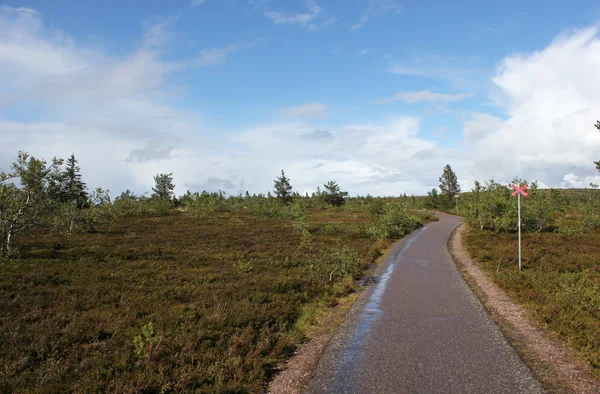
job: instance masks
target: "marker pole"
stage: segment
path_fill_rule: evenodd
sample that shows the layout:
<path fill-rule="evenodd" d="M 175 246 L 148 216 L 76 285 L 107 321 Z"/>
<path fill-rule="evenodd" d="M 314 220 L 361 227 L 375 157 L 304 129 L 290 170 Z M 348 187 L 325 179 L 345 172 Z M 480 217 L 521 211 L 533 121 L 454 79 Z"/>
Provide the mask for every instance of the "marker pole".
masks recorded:
<path fill-rule="evenodd" d="M 517 193 L 518 203 L 518 264 L 519 270 L 520 272 L 522 267 L 521 264 L 521 218 L 520 209 L 521 211 L 520 202 L 520 197 L 521 193 Z"/>

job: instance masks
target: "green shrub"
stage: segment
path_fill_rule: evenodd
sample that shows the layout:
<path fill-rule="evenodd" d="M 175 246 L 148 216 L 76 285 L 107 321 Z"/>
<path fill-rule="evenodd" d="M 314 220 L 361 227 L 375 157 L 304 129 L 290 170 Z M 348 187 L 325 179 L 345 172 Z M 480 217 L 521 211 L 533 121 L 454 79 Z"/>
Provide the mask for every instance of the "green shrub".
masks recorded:
<path fill-rule="evenodd" d="M 369 208 L 372 214 L 375 215 L 382 215 L 385 211 L 384 206 L 385 208 L 384 202 L 378 199 L 374 199 L 372 203 L 370 205 L 369 203 Z"/>
<path fill-rule="evenodd" d="M 518 221 L 517 198 L 511 195 L 512 189 L 508 186 L 498 184 L 492 180 L 482 187 L 477 181 L 475 187 L 467 199 L 466 208 L 462 211 L 469 225 L 480 230 L 489 230 L 504 233 L 515 233 L 518 229 Z M 556 216 L 563 208 L 557 194 L 539 193 L 536 182 L 531 182 L 528 197 L 521 197 L 521 228 L 523 232 L 532 232 L 553 231 L 557 230 Z M 516 178 L 512 183 L 521 185 L 528 182 Z"/>
<path fill-rule="evenodd" d="M 116 218 L 116 214 L 112 206 L 108 204 L 104 204 L 99 206 L 93 206 L 89 208 L 81 209 L 77 207 L 77 200 L 59 204 L 53 211 L 51 224 L 54 230 L 69 236 L 75 233 L 94 233 L 98 226 L 109 226 L 113 224 Z"/>
<path fill-rule="evenodd" d="M 117 212 L 121 216 L 162 216 L 167 215 L 174 206 L 173 202 L 167 200 L 163 200 L 156 196 L 151 197 L 149 198 L 145 196 L 135 196 L 128 191 L 121 194 L 121 196 L 117 197 L 113 205 Z"/>
<path fill-rule="evenodd" d="M 397 239 L 402 237 L 422 226 L 421 221 L 415 217 L 406 213 L 406 211 L 401 206 L 394 204 L 385 206 L 384 213 L 376 217 L 367 227 L 367 234 L 371 237 L 377 239 L 382 239 L 386 238 L 391 239 Z"/>
<path fill-rule="evenodd" d="M 339 281 L 348 276 L 353 277 L 363 270 L 364 266 L 363 261 L 359 254 L 345 247 L 340 249 L 330 249 L 324 257 L 312 259 L 309 265 L 310 272 L 312 273 L 313 280 L 320 283 L 333 283 Z"/>
<path fill-rule="evenodd" d="M 153 345 L 155 341 L 155 335 L 153 326 L 151 322 L 142 327 L 140 334 L 135 336 L 133 341 L 134 347 L 134 353 L 141 359 L 145 359 L 149 358 Z"/>
<path fill-rule="evenodd" d="M 428 222 L 439 221 L 439 218 L 433 212 L 426 210 L 420 210 L 418 211 L 411 211 L 410 214 L 418 218 L 419 219 L 423 222 Z"/>

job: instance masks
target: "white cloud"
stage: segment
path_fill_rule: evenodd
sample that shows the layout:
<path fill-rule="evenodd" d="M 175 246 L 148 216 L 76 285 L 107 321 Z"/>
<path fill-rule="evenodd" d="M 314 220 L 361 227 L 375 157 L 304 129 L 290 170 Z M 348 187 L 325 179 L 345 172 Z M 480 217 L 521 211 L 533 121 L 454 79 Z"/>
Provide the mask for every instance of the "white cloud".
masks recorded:
<path fill-rule="evenodd" d="M 221 48 L 215 48 L 205 49 L 201 51 L 197 60 L 196 63 L 199 66 L 212 66 L 222 64 L 227 62 L 229 55 L 245 48 L 245 46 L 240 44 L 230 44 L 226 46 Z"/>
<path fill-rule="evenodd" d="M 489 70 L 478 66 L 479 59 L 475 58 L 463 57 L 460 62 L 451 56 L 436 55 L 420 55 L 405 59 L 400 60 L 390 65 L 388 69 L 389 73 L 402 76 L 414 76 L 436 80 L 448 81 L 451 85 L 453 89 L 466 90 L 474 92 L 486 92 L 491 84 L 489 80 Z"/>
<path fill-rule="evenodd" d="M 360 124 L 351 124 L 328 130 L 316 130 L 306 125 L 290 124 L 268 125 L 247 130 L 237 135 L 234 142 L 243 144 L 249 152 L 247 156 L 236 158 L 236 162 L 246 163 L 255 170 L 249 177 L 249 184 L 260 186 L 268 191 L 278 168 L 283 168 L 295 187 L 301 191 L 314 189 L 328 180 L 335 179 L 352 193 L 390 195 L 404 193 L 423 193 L 432 187 L 431 180 L 440 177 L 438 173 L 452 153 L 440 147 L 434 142 L 419 138 L 420 122 L 419 118 L 399 116 L 382 123 Z M 263 158 L 269 157 L 268 164 Z M 237 163 L 228 163 L 234 167 Z"/>
<path fill-rule="evenodd" d="M 589 188 L 591 183 L 596 184 L 596 185 L 600 184 L 600 175 L 590 175 L 583 177 L 581 177 L 573 173 L 569 173 L 564 176 L 562 181 L 560 185 L 561 187 L 570 188 Z"/>
<path fill-rule="evenodd" d="M 491 133 L 500 129 L 505 124 L 501 119 L 491 115 L 482 113 L 471 113 L 468 120 L 464 122 L 463 134 L 466 142 L 472 142 L 484 137 L 487 133 Z"/>
<path fill-rule="evenodd" d="M 366 8 L 361 15 L 359 21 L 351 26 L 351 30 L 356 30 L 360 29 L 371 20 L 384 15 L 392 13 L 396 13 L 402 10 L 401 4 L 394 0 L 371 0 Z"/>
<path fill-rule="evenodd" d="M 281 115 L 302 120 L 302 124 L 274 124 L 234 131 L 212 129 L 202 124 L 194 114 L 178 109 L 169 100 L 173 94 L 171 76 L 176 71 L 189 69 L 190 65 L 166 62 L 162 57 L 161 37 L 168 37 L 168 30 L 150 27 L 139 48 L 119 57 L 83 47 L 64 33 L 50 31 L 35 12 L 10 10 L 1 14 L 0 60 L 3 70 L 11 70 L 11 74 L 0 73 L 1 107 L 41 104 L 51 115 L 50 119 L 23 121 L 0 120 L 0 167 L 7 167 L 19 149 L 44 158 L 65 157 L 74 152 L 79 159 L 84 179 L 91 187 L 100 185 L 118 193 L 127 188 L 139 193 L 150 190 L 155 173 L 174 172 L 177 193 L 182 193 L 188 188 L 227 188 L 230 194 L 242 191 L 265 192 L 272 188 L 272 181 L 282 167 L 292 179 L 295 189 L 301 191 L 311 190 L 333 178 L 353 193 L 390 194 L 420 192 L 431 186 L 420 180 L 411 180 L 411 174 L 428 174 L 434 178 L 442 165 L 428 153 L 437 149 L 435 143 L 419 138 L 419 118 L 398 117 L 380 123 L 356 125 L 342 125 L 326 129 L 316 128 L 303 121 L 327 116 L 326 104 L 316 102 L 283 109 Z M 49 55 L 49 67 L 38 67 Z M 221 138 L 228 131 L 229 138 Z"/>
<path fill-rule="evenodd" d="M 149 26 L 141 41 L 141 45 L 130 53 L 115 58 L 101 50 L 83 47 L 65 33 L 48 28 L 43 22 L 40 14 L 30 9 L 0 7 L 0 84 L 0 109 L 20 109 L 24 104 L 32 108 L 29 121 L 13 121 L 0 119 L 0 166 L 7 167 L 19 150 L 25 150 L 37 156 L 49 159 L 54 156 L 65 157 L 74 152 L 78 156 L 87 183 L 91 186 L 100 185 L 116 190 L 148 187 L 152 182 L 152 177 L 138 177 L 143 161 L 152 158 L 151 145 L 144 153 L 141 149 L 153 141 L 169 141 L 170 154 L 162 156 L 172 157 L 179 153 L 176 148 L 184 135 L 187 142 L 192 138 L 201 144 L 202 137 L 195 133 L 199 127 L 193 116 L 168 104 L 173 86 L 169 81 L 170 75 L 181 68 L 180 64 L 170 63 L 161 58 L 163 46 L 170 36 L 166 27 L 170 20 Z M 127 157 L 135 158 L 137 165 L 127 164 Z M 44 112 L 36 113 L 35 107 L 43 108 Z M 153 159 L 159 152 L 157 147 Z"/>
<path fill-rule="evenodd" d="M 142 47 L 147 48 L 160 49 L 167 45 L 168 42 L 173 39 L 174 35 L 171 29 L 173 25 L 177 20 L 177 17 L 171 16 L 172 17 L 164 18 L 157 22 L 148 25 L 143 36 L 143 40 Z"/>
<path fill-rule="evenodd" d="M 143 38 L 142 45 L 133 52 L 120 58 L 114 58 L 100 51 L 79 47 L 73 39 L 64 33 L 47 28 L 43 25 L 38 13 L 32 10 L 3 7 L 0 11 L 0 63 L 3 71 L 0 75 L 0 107 L 24 102 L 29 103 L 60 104 L 69 101 L 78 105 L 84 100 L 95 100 L 105 103 L 112 103 L 117 99 L 125 99 L 135 97 L 141 92 L 149 93 L 162 87 L 166 77 L 178 68 L 177 64 L 166 62 L 160 59 L 161 48 L 167 37 L 165 30 L 169 21 L 164 21 L 150 27 Z"/>
<path fill-rule="evenodd" d="M 437 138 L 442 139 L 446 137 L 449 129 L 447 126 L 441 126 L 433 131 L 432 134 L 435 138 Z"/>
<path fill-rule="evenodd" d="M 328 114 L 328 110 L 326 105 L 322 103 L 316 102 L 294 106 L 288 107 L 280 110 L 280 114 L 286 117 L 293 118 L 308 119 L 312 119 L 325 118 Z"/>
<path fill-rule="evenodd" d="M 370 53 L 370 50 L 366 49 L 363 49 L 358 52 L 354 54 L 354 57 L 359 57 L 364 56 Z"/>
<path fill-rule="evenodd" d="M 31 109 L 28 120 L 0 118 L 0 167 L 6 168 L 20 149 L 50 160 L 52 156 L 65 157 L 73 152 L 80 159 L 84 180 L 91 186 L 101 185 L 118 193 L 127 188 L 138 192 L 150 190 L 156 172 L 174 172 L 177 193 L 200 188 L 221 188 L 230 193 L 269 191 L 280 169 L 285 169 L 297 191 L 305 192 L 333 178 L 353 194 L 421 194 L 435 186 L 443 165 L 450 162 L 466 190 L 474 180 L 493 179 L 506 182 L 517 176 L 538 180 L 550 186 L 585 186 L 591 182 L 600 183 L 593 161 L 600 160 L 600 133 L 592 126 L 600 115 L 600 40 L 595 29 L 572 32 L 562 36 L 540 51 L 509 56 L 501 62 L 493 79 L 499 100 L 506 113 L 506 121 L 487 114 L 470 113 L 464 121 L 464 139 L 470 143 L 457 149 L 446 148 L 420 134 L 420 119 L 412 116 L 396 116 L 364 124 L 341 124 L 318 127 L 309 121 L 327 116 L 327 105 L 317 102 L 281 109 L 278 114 L 289 118 L 287 123 L 269 123 L 254 127 L 241 125 L 235 130 L 216 130 L 205 124 L 197 113 L 181 109 L 175 103 L 182 101 L 174 78 L 196 66 L 222 63 L 237 47 L 227 47 L 203 53 L 200 58 L 182 62 L 165 60 L 166 45 L 172 43 L 169 19 L 148 27 L 137 48 L 117 56 L 104 49 L 87 47 L 64 32 L 49 28 L 35 10 L 2 6 L 0 13 L 0 112 L 7 114 Z M 422 91 L 402 92 L 393 99 L 414 103 L 424 101 L 442 104 L 465 98 L 467 93 L 452 94 Z M 444 70 L 443 62 L 431 63 L 424 60 L 410 64 L 412 71 L 428 75 Z M 296 23 L 308 28 L 318 20 Z M 469 70 L 453 71 L 453 76 L 467 74 Z M 435 131 L 436 136 L 446 134 L 446 128 Z M 418 71 L 418 65 L 429 65 L 429 69 Z"/>
<path fill-rule="evenodd" d="M 315 1 L 308 0 L 306 3 L 307 12 L 293 14 L 289 14 L 273 11 L 265 11 L 265 16 L 269 18 L 274 24 L 295 24 L 308 27 L 312 30 L 316 29 L 317 25 L 314 23 L 321 13 L 321 9 Z"/>
<path fill-rule="evenodd" d="M 204 4 L 206 0 L 191 0 L 190 5 L 193 7 L 199 6 Z"/>
<path fill-rule="evenodd" d="M 544 49 L 528 54 L 517 54 L 509 56 L 502 60 L 493 79 L 504 107 L 510 119 L 500 124 L 495 120 L 487 118 L 487 132 L 482 134 L 477 128 L 473 129 L 478 138 L 472 146 L 471 158 L 477 166 L 472 172 L 481 179 L 488 178 L 507 181 L 516 176 L 532 179 L 538 179 L 551 186 L 568 185 L 585 185 L 591 179 L 598 176 L 592 161 L 600 159 L 600 134 L 593 126 L 600 113 L 600 42 L 596 27 L 583 30 L 571 31 L 560 36 Z"/>
<path fill-rule="evenodd" d="M 377 102 L 382 103 L 386 103 L 396 101 L 401 101 L 409 104 L 413 104 L 421 102 L 441 102 L 446 103 L 464 100 L 475 95 L 471 93 L 448 94 L 428 91 L 417 91 L 415 92 L 399 92 L 394 97 L 380 100 Z"/>

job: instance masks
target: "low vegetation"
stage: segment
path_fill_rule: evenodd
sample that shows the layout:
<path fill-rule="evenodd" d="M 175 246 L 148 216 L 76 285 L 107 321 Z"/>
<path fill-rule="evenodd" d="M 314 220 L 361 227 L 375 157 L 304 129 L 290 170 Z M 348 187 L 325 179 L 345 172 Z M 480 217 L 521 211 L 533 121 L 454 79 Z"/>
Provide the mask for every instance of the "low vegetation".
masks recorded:
<path fill-rule="evenodd" d="M 491 181 L 463 194 L 449 164 L 444 168 L 439 187 L 424 197 L 375 198 L 369 195 L 350 198 L 334 180 L 328 182 L 309 196 L 296 193 L 284 171 L 274 181 L 274 193 L 232 196 L 223 191 L 188 192 L 176 198 L 173 174 L 156 174 L 153 195 L 136 195 L 127 189 L 111 202 L 109 191 L 97 187 L 90 193 L 80 174 L 75 157 L 48 163 L 20 152 L 10 171 L 0 172 L 0 306 L 0 392 L 116 392 L 165 393 L 174 392 L 229 393 L 260 392 L 273 373 L 275 365 L 291 355 L 329 307 L 357 289 L 357 280 L 394 241 L 437 217 L 425 208 L 454 212 L 464 216 L 471 229 L 466 236 L 466 247 L 495 281 L 531 310 L 535 317 L 580 351 L 600 375 L 600 193 L 595 189 L 564 192 L 557 190 L 538 190 L 535 182 L 530 183 L 530 196 L 523 200 L 524 271 L 516 271 L 516 205 L 508 187 Z M 525 184 L 525 180 L 515 179 L 513 184 Z"/>
<path fill-rule="evenodd" d="M 95 234 L 78 233 L 66 238 L 47 229 L 37 229 L 33 237 L 19 240 L 20 260 L 4 263 L 0 280 L 0 302 L 3 306 L 0 335 L 0 392 L 34 391 L 51 393 L 75 391 L 98 392 L 258 392 L 269 378 L 276 363 L 289 355 L 303 338 L 315 309 L 312 305 L 335 305 L 338 298 L 354 291 L 356 278 L 391 244 L 391 240 L 369 238 L 364 230 L 371 214 L 365 209 L 307 210 L 305 221 L 306 236 L 299 228 L 297 218 L 262 218 L 246 209 L 236 212 L 214 212 L 202 218 L 176 211 L 162 217 L 128 216 L 120 218 L 109 228 L 99 228 Z"/>
<path fill-rule="evenodd" d="M 79 174 L 74 157 L 65 170 L 60 159 L 47 164 L 22 153 L 14 170 L 2 179 L 22 182 L 0 182 L 4 238 L 0 283 L 0 364 L 0 392 L 121 392 L 162 393 L 174 392 L 223 393 L 260 392 L 271 376 L 276 364 L 290 355 L 316 323 L 325 310 L 356 289 L 358 277 L 396 240 L 434 217 L 414 210 L 421 207 L 421 200 L 407 198 L 397 202 L 369 197 L 349 199 L 334 181 L 324 185 L 326 191 L 303 197 L 294 192 L 283 172 L 276 182 L 276 196 L 228 196 L 223 192 L 189 192 L 175 199 L 172 174 L 157 174 L 152 196 L 137 196 L 127 190 L 112 202 L 102 188 L 88 194 Z M 20 232 L 11 231 L 10 222 L 17 216 Z"/>
<path fill-rule="evenodd" d="M 535 319 L 577 350 L 592 368 L 596 376 L 600 377 L 600 232 L 596 231 L 570 235 L 553 232 L 527 233 L 523 235 L 523 271 L 519 272 L 517 266 L 517 234 L 499 233 L 487 230 L 481 231 L 473 228 L 466 233 L 464 242 L 469 252 L 491 278 L 513 298 L 530 310 Z"/>
<path fill-rule="evenodd" d="M 466 232 L 464 242 L 469 252 L 493 281 L 506 291 L 514 299 L 526 307 L 541 326 L 548 328 L 559 338 L 577 350 L 583 359 L 588 362 L 596 376 L 600 378 L 600 213 L 600 192 L 593 182 L 588 190 L 538 190 L 536 182 L 531 182 L 528 197 L 522 197 L 521 223 L 523 234 L 522 272 L 518 270 L 517 240 L 517 205 L 509 187 L 490 181 L 483 186 L 476 182 L 474 189 L 461 197 L 460 211 L 465 217 L 470 229 Z M 516 178 L 511 184 L 520 186 L 528 183 Z"/>
<path fill-rule="evenodd" d="M 522 272 L 518 270 L 517 240 L 517 205 L 510 186 L 490 181 L 483 185 L 476 182 L 473 191 L 460 195 L 460 204 L 456 209 L 464 216 L 470 228 L 465 234 L 464 244 L 469 252 L 493 281 L 506 291 L 512 298 L 527 308 L 540 325 L 549 329 L 554 335 L 573 347 L 590 366 L 594 374 L 600 378 L 600 192 L 596 184 L 591 183 L 589 189 L 547 190 L 538 190 L 536 181 L 529 183 L 529 197 L 522 197 L 521 223 L 523 234 Z M 516 178 L 511 184 L 521 186 L 529 182 Z M 594 162 L 600 172 L 600 162 Z M 600 131 L 600 121 L 595 125 Z"/>

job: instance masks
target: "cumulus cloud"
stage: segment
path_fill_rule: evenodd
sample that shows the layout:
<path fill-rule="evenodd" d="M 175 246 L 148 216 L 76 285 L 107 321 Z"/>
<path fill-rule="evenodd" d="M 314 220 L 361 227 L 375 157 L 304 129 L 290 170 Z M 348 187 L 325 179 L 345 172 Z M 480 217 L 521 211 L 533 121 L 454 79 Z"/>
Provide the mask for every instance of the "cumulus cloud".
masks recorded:
<path fill-rule="evenodd" d="M 396 101 L 401 101 L 409 104 L 413 104 L 421 102 L 439 102 L 446 103 L 464 100 L 473 96 L 473 93 L 448 94 L 428 91 L 418 91 L 414 92 L 399 92 L 394 97 L 380 100 L 377 103 L 386 103 Z"/>
<path fill-rule="evenodd" d="M 234 177 L 231 179 L 220 178 L 220 177 L 209 176 L 205 181 L 190 183 L 184 183 L 183 185 L 186 190 L 195 191 L 199 192 L 204 191 L 214 192 L 219 190 L 226 193 L 226 195 L 236 195 L 243 194 L 247 191 L 245 182 Z"/>
<path fill-rule="evenodd" d="M 492 115 L 481 113 L 471 113 L 468 120 L 464 122 L 463 134 L 466 142 L 472 142 L 484 137 L 488 133 L 494 132 L 500 129 L 505 124 L 502 120 Z"/>
<path fill-rule="evenodd" d="M 75 41 L 63 32 L 55 31 L 44 26 L 37 12 L 27 9 L 3 7 L 0 11 L 0 62 L 3 72 L 0 77 L 0 106 L 24 102 L 29 103 L 63 103 L 67 101 L 96 100 L 104 102 L 108 100 L 135 98 L 140 92 L 153 92 L 160 88 L 168 75 L 177 69 L 178 65 L 160 59 L 161 44 L 165 41 L 166 35 L 164 31 L 166 22 L 162 22 L 150 27 L 143 38 L 143 44 L 132 53 L 120 58 L 113 58 L 101 52 L 79 47 Z"/>
<path fill-rule="evenodd" d="M 174 172 L 177 193 L 183 193 L 188 188 L 225 189 L 230 195 L 240 191 L 263 192 L 271 190 L 274 177 L 282 167 L 292 179 L 295 189 L 301 192 L 310 191 L 333 178 L 353 193 L 389 194 L 421 191 L 426 185 L 423 180 L 400 179 L 394 174 L 403 173 L 435 176 L 442 164 L 428 158 L 409 158 L 418 152 L 436 148 L 436 144 L 419 137 L 420 120 L 413 117 L 397 117 L 375 123 L 338 125 L 325 129 L 313 126 L 307 120 L 324 117 L 328 107 L 317 102 L 284 109 L 280 114 L 303 123 L 278 123 L 227 131 L 228 139 L 213 137 L 223 135 L 223 130 L 215 130 L 205 125 L 193 114 L 179 108 L 171 102 L 173 84 L 172 73 L 190 69 L 191 64 L 173 63 L 164 59 L 162 47 L 170 34 L 165 27 L 149 27 L 138 48 L 119 56 L 83 46 L 65 33 L 49 29 L 36 11 L 12 9 L 1 11 L 0 36 L 0 63 L 4 72 L 0 74 L 1 106 L 8 109 L 27 104 L 33 106 L 42 105 L 50 116 L 33 111 L 28 121 L 0 119 L 0 167 L 6 168 L 20 149 L 40 157 L 67 156 L 74 152 L 79 159 L 84 179 L 91 187 L 101 185 L 117 194 L 126 188 L 140 193 L 150 190 L 156 173 Z M 48 67 L 39 66 L 47 60 Z"/>
<path fill-rule="evenodd" d="M 141 163 L 151 161 L 159 161 L 165 159 L 171 158 L 171 154 L 174 149 L 174 147 L 163 141 L 151 141 L 146 143 L 143 147 L 131 150 L 128 157 L 125 161 L 136 163 Z"/>
<path fill-rule="evenodd" d="M 308 140 L 315 140 L 320 141 L 329 140 L 333 138 L 333 134 L 330 132 L 326 130 L 322 130 L 318 129 L 318 130 L 303 135 L 303 139 L 304 138 Z"/>
<path fill-rule="evenodd" d="M 432 134 L 435 138 L 445 138 L 448 132 L 449 128 L 446 126 L 441 126 L 433 131 Z"/>
<path fill-rule="evenodd" d="M 454 155 L 435 143 L 420 137 L 420 119 L 413 117 L 398 116 L 381 123 L 361 124 L 350 124 L 321 133 L 304 125 L 289 124 L 271 125 L 247 130 L 237 135 L 235 141 L 244 145 L 253 155 L 242 160 L 249 160 L 261 169 L 256 173 L 265 174 L 273 174 L 271 178 L 262 176 L 251 180 L 249 184 L 269 186 L 274 173 L 272 168 L 283 168 L 301 192 L 314 190 L 317 186 L 333 178 L 353 193 L 374 194 L 422 193 L 432 187 L 431 179 L 437 180 L 444 161 Z M 270 163 L 262 168 L 264 161 L 257 159 L 268 155 Z M 306 162 L 313 164 L 307 172 Z M 316 134 L 321 138 L 305 138 Z M 432 155 L 430 151 L 438 151 L 437 156 Z"/>
<path fill-rule="evenodd" d="M 308 103 L 296 106 L 287 107 L 280 110 L 281 115 L 289 118 L 306 119 L 314 119 L 325 118 L 328 114 L 328 110 L 326 105 L 322 103 L 317 102 Z"/>
<path fill-rule="evenodd" d="M 477 137 L 470 157 L 477 165 L 477 171 L 472 171 L 480 177 L 509 180 L 514 176 L 540 180 L 549 186 L 572 185 L 585 186 L 588 180 L 598 176 L 592 161 L 597 160 L 600 149 L 600 134 L 593 126 L 600 114 L 600 75 L 597 71 L 600 67 L 600 40 L 596 27 L 582 30 L 570 31 L 558 37 L 547 47 L 534 53 L 510 55 L 501 61 L 492 82 L 497 86 L 499 101 L 510 118 L 501 124 L 493 118 L 474 118 L 475 124 L 465 124 L 465 133 Z"/>
<path fill-rule="evenodd" d="M 465 145 L 449 148 L 421 134 L 421 118 L 414 116 L 393 116 L 368 123 L 321 124 L 329 109 L 317 101 L 279 110 L 279 120 L 267 120 L 261 125 L 238 125 L 236 129 L 216 129 L 203 123 L 201 116 L 177 106 L 182 98 L 175 77 L 197 66 L 224 62 L 233 50 L 200 54 L 200 60 L 179 61 L 167 60 L 165 47 L 172 43 L 170 19 L 147 27 L 136 48 L 117 56 L 104 49 L 87 47 L 66 33 L 49 27 L 38 12 L 31 9 L 0 6 L 0 109 L 4 115 L 28 111 L 27 117 L 0 118 L 0 167 L 7 168 L 19 149 L 47 159 L 76 153 L 86 182 L 91 186 L 101 185 L 117 193 L 128 188 L 138 193 L 150 190 L 155 173 L 174 172 L 176 192 L 224 189 L 231 195 L 239 192 L 266 193 L 282 168 L 291 179 L 295 190 L 304 193 L 333 178 L 353 194 L 396 195 L 403 192 L 421 194 L 435 186 L 444 164 L 450 163 L 467 191 L 475 179 L 508 182 L 515 176 L 539 180 L 549 186 L 585 186 L 600 180 L 592 161 L 600 159 L 600 134 L 593 126 L 600 113 L 600 41 L 596 28 L 568 32 L 537 52 L 510 55 L 500 62 L 491 82 L 497 88 L 493 97 L 504 112 L 502 119 L 491 114 L 469 113 L 463 121 Z M 451 94 L 424 91 L 400 93 L 394 100 L 443 104 L 465 98 L 467 93 Z M 280 23 L 294 23 L 308 27 L 317 21 L 285 14 Z M 423 74 L 443 70 L 442 64 L 436 63 Z M 450 134 L 447 128 L 439 128 L 435 135 Z"/>
<path fill-rule="evenodd" d="M 11 162 L 19 149 L 47 159 L 54 156 L 65 157 L 75 152 L 90 187 L 98 184 L 113 189 L 146 187 L 152 184 L 152 174 L 139 175 L 144 172 L 139 163 L 152 157 L 157 159 L 170 157 L 156 147 L 144 146 L 148 140 L 169 141 L 174 149 L 180 137 L 202 139 L 191 132 L 199 127 L 190 115 L 169 104 L 167 99 L 173 86 L 169 81 L 171 74 L 182 66 L 162 59 L 163 46 L 169 37 L 167 26 L 172 20 L 166 20 L 148 27 L 139 46 L 129 53 L 116 58 L 99 49 L 82 46 L 64 32 L 49 28 L 43 23 L 42 15 L 32 9 L 4 7 L 0 8 L 0 69 L 0 108 L 9 111 L 27 106 L 30 110 L 28 120 L 0 120 L 0 166 L 5 167 Z"/>

